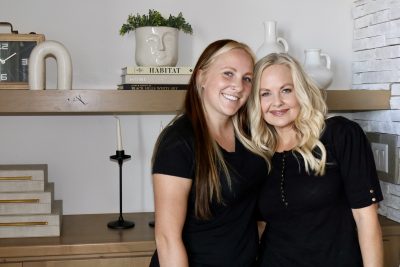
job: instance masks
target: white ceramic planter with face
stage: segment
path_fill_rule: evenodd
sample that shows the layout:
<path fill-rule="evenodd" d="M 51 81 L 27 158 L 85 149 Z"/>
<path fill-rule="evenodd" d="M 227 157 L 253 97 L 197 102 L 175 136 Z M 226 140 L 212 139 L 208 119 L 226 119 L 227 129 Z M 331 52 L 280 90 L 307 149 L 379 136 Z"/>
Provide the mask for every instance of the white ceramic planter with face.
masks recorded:
<path fill-rule="evenodd" d="M 135 52 L 135 61 L 138 66 L 176 66 L 178 59 L 178 36 L 179 30 L 175 28 L 169 27 L 152 27 L 140 27 L 135 30 L 136 47 Z"/>

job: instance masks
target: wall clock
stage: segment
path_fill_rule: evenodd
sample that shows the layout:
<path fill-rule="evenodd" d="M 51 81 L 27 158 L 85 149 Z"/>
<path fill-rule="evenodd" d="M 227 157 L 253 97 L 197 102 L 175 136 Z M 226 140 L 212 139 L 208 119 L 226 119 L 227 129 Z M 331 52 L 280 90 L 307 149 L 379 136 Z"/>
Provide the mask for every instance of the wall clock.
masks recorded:
<path fill-rule="evenodd" d="M 14 31 L 12 25 L 7 22 L 0 22 L 0 26 L 11 26 L 11 34 L 0 34 L 0 89 L 29 89 L 28 78 L 29 57 L 32 50 L 39 43 L 45 40 L 44 34 L 37 34 L 33 33 L 27 34 L 18 34 L 18 31 Z"/>

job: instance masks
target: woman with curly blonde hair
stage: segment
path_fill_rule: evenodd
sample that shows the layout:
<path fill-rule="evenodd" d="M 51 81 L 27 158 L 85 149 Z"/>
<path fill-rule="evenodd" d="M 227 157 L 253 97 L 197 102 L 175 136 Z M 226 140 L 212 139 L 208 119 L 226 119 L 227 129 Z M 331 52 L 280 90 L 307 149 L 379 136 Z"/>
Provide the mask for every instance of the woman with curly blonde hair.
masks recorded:
<path fill-rule="evenodd" d="M 376 210 L 378 202 L 383 199 L 369 143 L 363 131 L 358 124 L 341 116 L 326 118 L 327 108 L 320 90 L 305 73 L 298 62 L 292 57 L 286 54 L 271 54 L 258 61 L 255 67 L 253 82 L 253 89 L 247 104 L 252 142 L 247 144 L 253 149 L 265 154 L 270 159 L 271 170 L 261 189 L 259 200 L 260 215 L 267 224 L 261 240 L 259 266 L 276 267 L 309 266 L 334 267 L 383 266 L 383 258 L 381 232 Z"/>

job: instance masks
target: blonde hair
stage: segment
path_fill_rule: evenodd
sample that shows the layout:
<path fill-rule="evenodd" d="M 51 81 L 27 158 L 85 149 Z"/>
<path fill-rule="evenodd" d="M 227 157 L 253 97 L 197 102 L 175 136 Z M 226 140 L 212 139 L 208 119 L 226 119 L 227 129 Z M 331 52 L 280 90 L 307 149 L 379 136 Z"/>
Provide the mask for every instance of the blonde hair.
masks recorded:
<path fill-rule="evenodd" d="M 293 152 L 297 152 L 303 157 L 305 169 L 309 174 L 311 170 L 317 175 L 322 175 L 325 173 L 326 153 L 326 149 L 319 139 L 325 127 L 325 119 L 327 111 L 327 107 L 320 89 L 317 86 L 308 76 L 304 71 L 299 63 L 292 57 L 287 54 L 279 53 L 272 53 L 261 59 L 257 62 L 254 70 L 253 87 L 247 106 L 252 143 L 251 147 L 263 153 L 270 159 L 276 151 L 278 137 L 274 127 L 264 121 L 260 103 L 260 89 L 261 77 L 264 70 L 270 66 L 275 65 L 282 65 L 286 66 L 290 69 L 295 89 L 294 91 L 300 106 L 300 112 L 294 122 L 294 128 L 298 142 L 298 144 L 293 148 Z"/>
<path fill-rule="evenodd" d="M 210 204 L 214 198 L 218 203 L 223 203 L 219 168 L 221 168 L 226 177 L 229 186 L 231 181 L 227 165 L 224 160 L 223 155 L 217 143 L 210 134 L 201 97 L 202 91 L 200 84 L 203 75 L 207 75 L 208 70 L 218 56 L 234 49 L 241 49 L 247 52 L 253 63 L 255 62 L 255 57 L 253 52 L 246 44 L 228 39 L 222 39 L 214 42 L 207 46 L 200 56 L 194 69 L 189 83 L 183 110 L 177 117 L 185 113 L 192 124 L 194 134 L 195 164 L 195 177 L 194 181 L 195 195 L 195 215 L 201 219 L 207 219 L 212 216 L 210 206 Z M 158 146 L 159 136 L 153 156 L 153 161 Z M 238 124 L 234 122 L 235 132 L 240 131 L 237 128 Z M 236 120 L 237 115 L 231 119 Z M 244 105 L 241 109 L 246 107 Z"/>

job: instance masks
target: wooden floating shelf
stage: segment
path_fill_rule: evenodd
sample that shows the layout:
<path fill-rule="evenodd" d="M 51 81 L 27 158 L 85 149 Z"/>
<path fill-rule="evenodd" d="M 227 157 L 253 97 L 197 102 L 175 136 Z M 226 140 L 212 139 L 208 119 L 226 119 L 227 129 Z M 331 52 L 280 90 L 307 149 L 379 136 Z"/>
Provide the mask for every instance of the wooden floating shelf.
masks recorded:
<path fill-rule="evenodd" d="M 111 90 L 107 89 L 103 90 L 94 89 L 76 90 L 0 90 L 0 115 L 86 115 L 119 114 L 168 113 L 176 113 L 182 107 L 186 93 L 186 90 Z M 329 111 L 348 111 L 379 110 L 390 109 L 390 91 L 384 90 L 327 90 L 327 102 Z"/>
<path fill-rule="evenodd" d="M 89 89 L 87 90 L 0 90 L 0 115 L 58 115 L 113 114 L 163 113 L 174 113 L 181 108 L 186 92 L 185 90 L 156 91 L 128 90 L 97 90 Z"/>
<path fill-rule="evenodd" d="M 390 105 L 391 90 L 327 90 L 327 99 L 326 99 L 329 111 L 359 111 L 382 110 L 387 110 L 391 108 Z"/>

